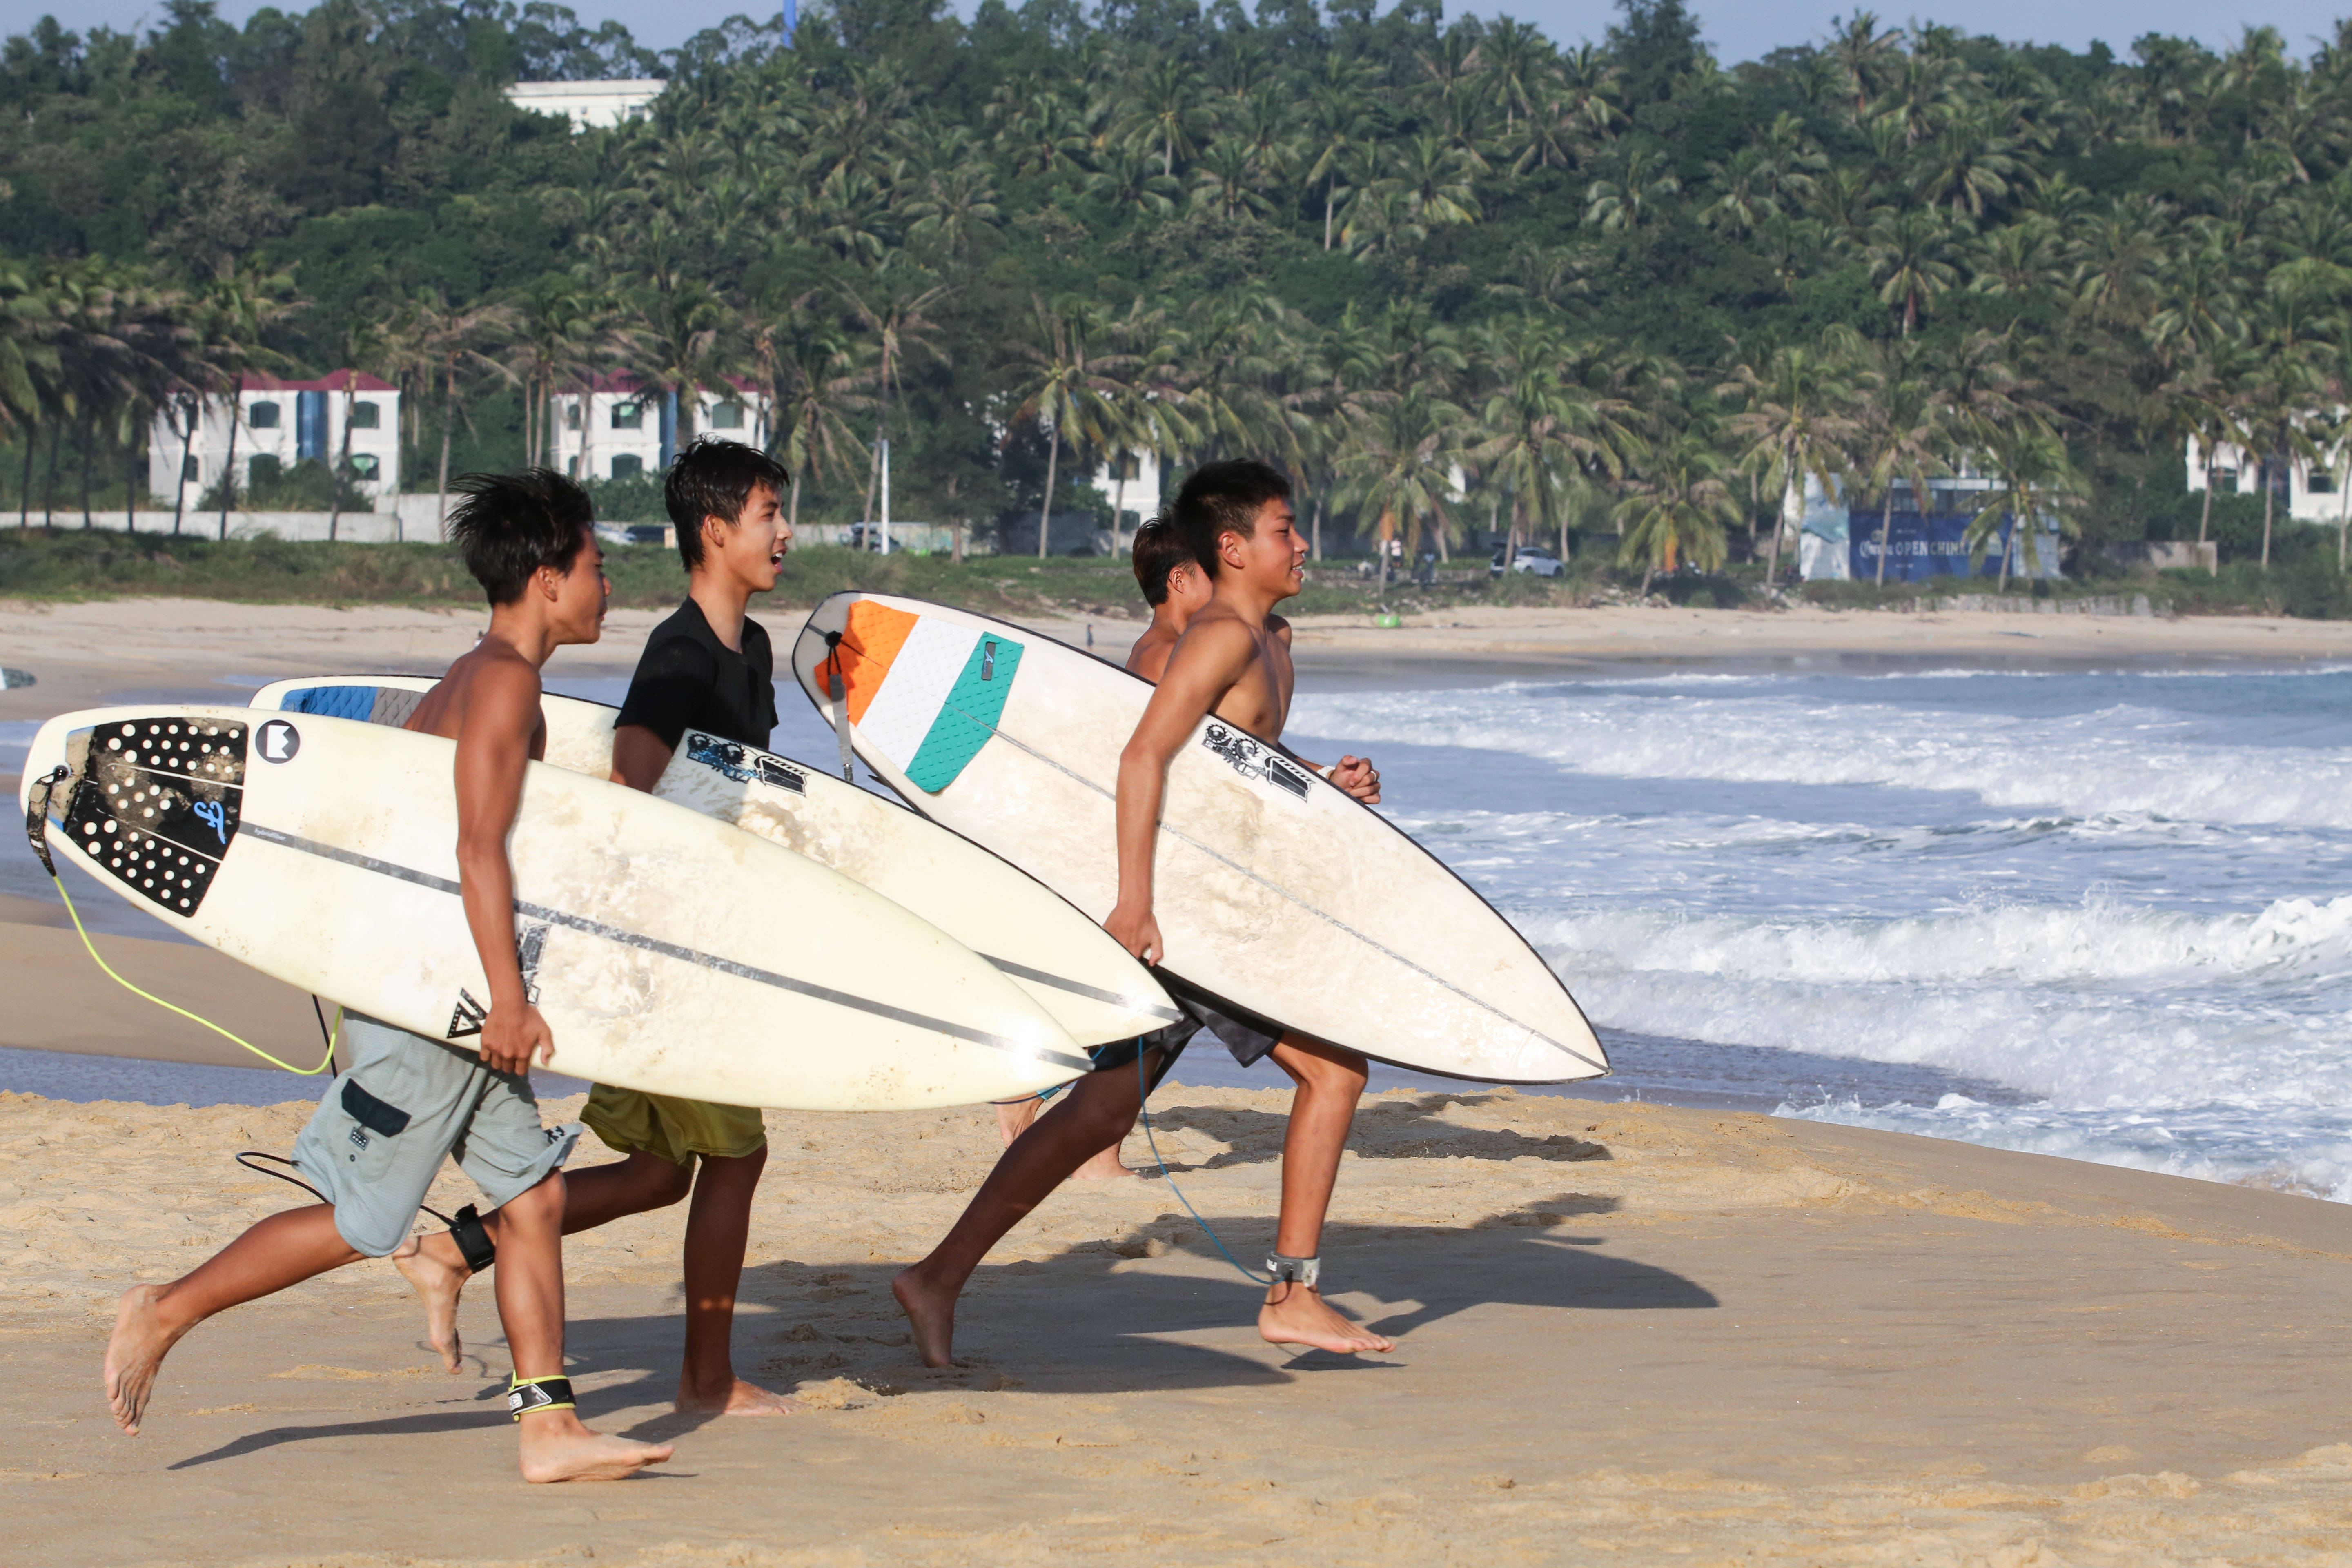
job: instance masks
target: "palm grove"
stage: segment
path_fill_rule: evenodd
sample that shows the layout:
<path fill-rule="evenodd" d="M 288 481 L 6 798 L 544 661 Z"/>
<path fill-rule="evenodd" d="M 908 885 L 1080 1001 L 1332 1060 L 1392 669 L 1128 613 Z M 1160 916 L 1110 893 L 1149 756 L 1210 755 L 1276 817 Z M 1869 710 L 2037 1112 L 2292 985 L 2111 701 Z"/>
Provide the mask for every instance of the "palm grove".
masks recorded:
<path fill-rule="evenodd" d="M 1391 538 L 1445 556 L 1484 535 L 1614 552 L 1628 567 L 1719 566 L 1735 548 L 1780 571 L 1782 498 L 1809 477 L 1846 486 L 1856 526 L 1963 463 L 1998 481 L 1989 509 L 2047 514 L 2095 542 L 2239 529 L 2224 544 L 2264 567 L 2311 531 L 2277 523 L 2273 499 L 2184 494 L 2186 443 L 2336 464 L 2352 379 L 2352 28 L 2300 60 L 2267 28 L 2222 57 L 2162 36 L 2081 55 L 1853 16 L 1758 62 L 1722 69 L 1677 0 L 1626 0 L 1602 42 L 1566 47 L 1513 21 L 1443 20 L 1437 5 L 1215 0 L 984 2 L 968 24 L 924 0 L 838 0 L 782 47 L 775 26 L 737 18 L 659 58 L 545 3 L 337 0 L 231 27 L 203 0 L 177 0 L 143 37 L 40 24 L 0 59 L 0 487 L 24 519 L 124 503 L 153 416 L 175 422 L 251 371 L 372 370 L 404 387 L 411 489 L 549 455 L 552 397 L 614 369 L 670 390 L 746 377 L 775 396 L 765 437 L 795 476 L 795 515 L 839 521 L 871 514 L 880 437 L 890 440 L 898 513 L 972 524 L 1069 507 L 1134 515 L 1156 500 L 1089 478 L 1107 455 L 1269 456 L 1294 472 L 1318 555 Z M 505 101 L 512 81 L 653 75 L 669 83 L 642 121 L 581 133 Z M 352 505 L 327 464 L 276 479 L 276 504 Z M 618 480 L 608 511 L 647 504 Z"/>

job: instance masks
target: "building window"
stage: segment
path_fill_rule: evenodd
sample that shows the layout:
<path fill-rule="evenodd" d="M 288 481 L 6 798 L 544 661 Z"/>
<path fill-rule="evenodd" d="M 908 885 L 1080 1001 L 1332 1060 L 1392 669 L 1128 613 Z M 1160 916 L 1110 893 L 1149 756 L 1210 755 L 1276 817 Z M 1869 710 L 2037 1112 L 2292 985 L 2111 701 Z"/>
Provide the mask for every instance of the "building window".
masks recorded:
<path fill-rule="evenodd" d="M 566 476 L 575 479 L 579 477 L 580 469 L 580 458 L 578 455 L 572 455 L 566 459 Z"/>
<path fill-rule="evenodd" d="M 615 479 L 640 476 L 644 471 L 644 463 L 642 458 L 633 455 L 618 455 L 612 459 L 611 477 Z"/>
<path fill-rule="evenodd" d="M 354 479 L 370 481 L 376 479 L 380 473 L 380 459 L 373 454 L 354 454 L 349 458 L 348 468 Z"/>
<path fill-rule="evenodd" d="M 373 430 L 381 427 L 381 408 L 379 404 L 373 401 L 359 401 L 352 404 L 350 409 L 350 423 L 352 428 Z"/>
<path fill-rule="evenodd" d="M 2238 489 L 2238 470 L 2233 468 L 2216 468 L 2212 472 L 2212 486 L 2217 489 L 2233 492 Z"/>
<path fill-rule="evenodd" d="M 268 455 L 257 455 L 248 461 L 248 484 L 275 483 L 281 476 L 282 470 L 280 461 L 277 457 Z"/>
<path fill-rule="evenodd" d="M 256 403 L 249 407 L 247 421 L 249 427 L 256 429 L 272 429 L 279 427 L 281 412 L 279 404 L 266 401 Z"/>
<path fill-rule="evenodd" d="M 614 405 L 612 411 L 611 427 L 615 430 L 638 430 L 642 427 L 643 405 L 635 402 L 621 402 Z"/>
<path fill-rule="evenodd" d="M 711 411 L 710 426 L 713 430 L 740 430 L 744 425 L 745 409 L 741 403 L 731 401 L 716 405 Z"/>
<path fill-rule="evenodd" d="M 2314 469 L 2308 474 L 2305 488 L 2306 494 L 2315 495 L 2330 495 L 2336 493 L 2336 488 L 2335 477 L 2326 471 Z"/>
<path fill-rule="evenodd" d="M 200 459 L 193 454 L 184 456 L 182 467 L 181 479 L 183 483 L 201 482 Z"/>
<path fill-rule="evenodd" d="M 582 428 L 582 414 L 581 404 L 577 399 L 565 403 L 563 416 L 563 427 L 568 430 L 576 432 Z"/>

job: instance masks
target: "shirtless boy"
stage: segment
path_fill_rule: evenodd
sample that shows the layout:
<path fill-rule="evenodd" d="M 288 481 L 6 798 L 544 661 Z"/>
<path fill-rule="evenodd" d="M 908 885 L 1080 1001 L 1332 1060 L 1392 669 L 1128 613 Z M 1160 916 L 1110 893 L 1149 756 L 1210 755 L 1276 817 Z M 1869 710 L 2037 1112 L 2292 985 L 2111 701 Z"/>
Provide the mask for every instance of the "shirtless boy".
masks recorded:
<path fill-rule="evenodd" d="M 648 638 L 615 726 L 614 779 L 638 790 L 652 791 L 688 728 L 765 750 L 776 721 L 771 644 L 763 628 L 746 616 L 750 596 L 772 590 L 793 535 L 779 505 L 790 481 L 780 465 L 750 446 L 704 438 L 681 452 L 666 479 L 666 500 L 689 579 L 688 597 Z M 692 1193 L 684 1241 L 685 1352 L 676 1407 L 684 1414 L 768 1415 L 799 1409 L 796 1402 L 736 1377 L 731 1363 L 731 1326 L 754 1196 L 768 1150 L 761 1111 L 598 1085 L 589 1097 L 583 1121 L 625 1160 L 573 1173 L 568 1179 L 562 1224 L 565 1235 L 675 1204 Z M 470 1270 L 453 1236 L 436 1232 L 394 1260 L 426 1301 L 428 1335 L 452 1373 L 461 1364 L 456 1306 Z"/>
<path fill-rule="evenodd" d="M 1150 624 L 1131 647 L 1124 666 L 1129 671 L 1156 684 L 1192 616 L 1213 597 L 1208 572 L 1192 557 L 1169 521 L 1159 518 L 1139 527 L 1134 537 L 1131 551 L 1132 568 L 1152 616 Z M 1001 1135 L 1008 1145 L 1032 1124 L 1056 1089 L 1013 1100 L 995 1102 Z M 1134 1177 L 1119 1158 L 1130 1123 L 1113 1142 L 1083 1163 L 1073 1174 L 1078 1180 L 1118 1180 Z M 1183 1027 L 1187 1038 L 1192 1028 Z"/>
<path fill-rule="evenodd" d="M 1281 1212 L 1258 1328 L 1265 1341 L 1349 1353 L 1393 1349 L 1391 1342 L 1339 1315 L 1318 1291 L 1320 1232 L 1367 1067 L 1361 1056 L 1220 1008 L 1161 977 L 1195 1021 L 1096 1051 L 1097 1068 L 1013 1143 L 941 1244 L 892 1283 L 927 1365 L 951 1364 L 954 1309 L 962 1287 L 987 1251 L 1080 1164 L 1126 1131 L 1141 1106 L 1142 1079 L 1157 1081 L 1196 1026 L 1207 1026 L 1244 1066 L 1269 1056 L 1297 1086 L 1284 1150 Z M 1294 690 L 1287 627 L 1272 607 L 1300 591 L 1307 544 L 1296 535 L 1287 480 L 1263 463 L 1223 461 L 1195 471 L 1169 511 L 1168 524 L 1211 578 L 1213 595 L 1175 640 L 1153 697 L 1122 755 L 1118 791 L 1118 900 L 1105 927 L 1138 957 L 1156 963 L 1163 955 L 1153 908 L 1152 853 L 1169 761 L 1210 712 L 1270 743 L 1277 743 Z M 1366 760 L 1345 756 L 1327 775 L 1360 801 L 1379 801 L 1378 775 Z"/>
<path fill-rule="evenodd" d="M 560 1228 L 566 1196 L 562 1165 L 579 1130 L 543 1127 L 527 1070 L 555 1055 L 550 1028 L 529 1000 L 516 949 L 512 871 L 505 844 L 520 806 L 526 763 L 545 750 L 539 671 L 558 647 L 598 640 L 608 592 L 587 495 L 563 478 L 541 470 L 516 477 L 467 476 L 449 531 L 492 605 L 489 630 L 422 700 L 406 727 L 455 741 L 458 874 L 465 918 L 485 970 L 490 1001 L 477 1055 L 354 1014 L 344 1020 L 352 1067 L 338 1076 L 294 1147 L 297 1169 L 328 1201 L 265 1218 L 188 1276 L 163 1287 L 137 1286 L 124 1295 L 104 1363 L 105 1391 L 118 1424 L 136 1436 L 163 1355 L 200 1321 L 365 1257 L 386 1257 L 403 1243 L 442 1160 L 453 1153 L 495 1208 L 478 1219 L 462 1213 L 475 1246 L 504 1250 L 497 1302 L 513 1357 L 508 1405 L 519 1423 L 521 1474 L 533 1482 L 618 1478 L 671 1457 L 672 1448 L 597 1435 L 579 1422 L 563 1369 L 563 1299 Z"/>

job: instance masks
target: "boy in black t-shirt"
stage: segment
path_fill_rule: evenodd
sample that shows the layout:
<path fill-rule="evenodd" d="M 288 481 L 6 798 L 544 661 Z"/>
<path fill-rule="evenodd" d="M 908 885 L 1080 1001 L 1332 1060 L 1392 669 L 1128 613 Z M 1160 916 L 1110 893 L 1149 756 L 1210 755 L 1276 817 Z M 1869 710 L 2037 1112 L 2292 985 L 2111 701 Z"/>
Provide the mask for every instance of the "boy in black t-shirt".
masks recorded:
<path fill-rule="evenodd" d="M 771 643 L 763 628 L 745 614 L 750 596 L 772 589 L 793 535 L 780 507 L 789 479 L 780 465 L 751 447 L 705 437 L 680 453 L 667 477 L 666 500 L 690 581 L 688 599 L 650 634 L 616 722 L 613 778 L 631 787 L 651 792 L 689 727 L 764 750 L 776 720 Z M 685 1413 L 773 1415 L 799 1408 L 795 1402 L 735 1377 L 730 1363 L 731 1323 L 754 1194 L 767 1154 L 761 1111 L 598 1085 L 592 1089 L 582 1121 L 625 1160 L 570 1173 L 562 1228 L 568 1234 L 677 1202 L 693 1193 L 683 1248 L 688 1330 L 677 1408 Z M 454 1310 L 467 1270 L 448 1237 L 432 1237 L 397 1262 L 427 1302 L 429 1336 L 454 1373 L 459 1364 Z"/>

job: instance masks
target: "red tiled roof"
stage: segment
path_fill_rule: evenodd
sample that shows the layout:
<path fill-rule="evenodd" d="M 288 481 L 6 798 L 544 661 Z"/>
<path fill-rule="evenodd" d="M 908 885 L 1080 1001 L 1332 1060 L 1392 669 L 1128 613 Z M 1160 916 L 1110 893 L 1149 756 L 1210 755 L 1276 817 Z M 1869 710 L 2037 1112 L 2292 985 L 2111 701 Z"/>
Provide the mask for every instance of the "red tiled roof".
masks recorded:
<path fill-rule="evenodd" d="M 394 392 L 397 390 L 392 384 L 365 373 L 360 373 L 345 368 L 331 372 L 324 377 L 311 380 L 283 379 L 262 372 L 245 372 L 240 378 L 240 391 L 272 391 Z"/>

